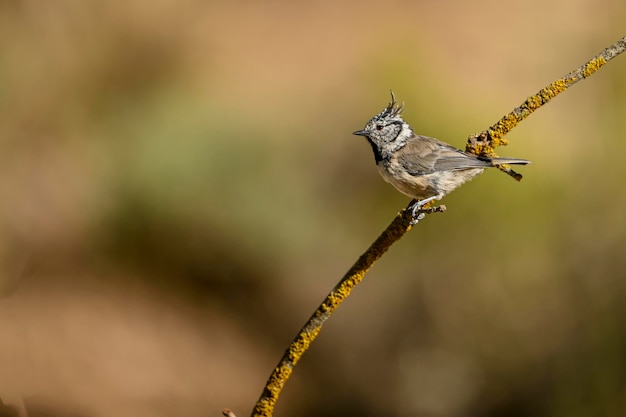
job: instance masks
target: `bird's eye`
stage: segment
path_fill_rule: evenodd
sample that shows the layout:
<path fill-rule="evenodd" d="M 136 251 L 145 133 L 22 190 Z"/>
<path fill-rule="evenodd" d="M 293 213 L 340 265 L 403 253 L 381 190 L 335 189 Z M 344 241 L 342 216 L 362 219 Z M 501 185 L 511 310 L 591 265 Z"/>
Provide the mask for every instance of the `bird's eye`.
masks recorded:
<path fill-rule="evenodd" d="M 383 126 L 381 124 L 377 124 L 379 125 L 376 125 L 376 130 L 377 130 L 379 131 L 383 129 Z"/>

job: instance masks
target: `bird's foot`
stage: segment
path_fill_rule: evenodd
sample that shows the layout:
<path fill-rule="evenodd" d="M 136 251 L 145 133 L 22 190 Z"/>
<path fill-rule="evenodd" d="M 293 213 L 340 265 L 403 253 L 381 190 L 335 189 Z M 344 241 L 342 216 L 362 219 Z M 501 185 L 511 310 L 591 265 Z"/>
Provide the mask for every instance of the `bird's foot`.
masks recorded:
<path fill-rule="evenodd" d="M 434 207 L 424 207 L 426 206 L 438 197 L 434 196 L 421 200 L 413 200 L 407 209 L 411 213 L 411 217 L 410 224 L 414 225 L 424 218 L 426 214 L 437 212 L 443 212 L 447 209 L 445 205 Z"/>

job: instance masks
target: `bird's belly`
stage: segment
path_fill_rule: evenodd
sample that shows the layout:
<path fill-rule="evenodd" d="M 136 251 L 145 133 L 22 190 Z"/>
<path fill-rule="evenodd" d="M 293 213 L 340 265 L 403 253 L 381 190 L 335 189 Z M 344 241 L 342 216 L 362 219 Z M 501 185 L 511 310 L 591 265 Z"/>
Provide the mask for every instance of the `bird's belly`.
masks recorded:
<path fill-rule="evenodd" d="M 452 171 L 443 171 L 420 175 L 413 175 L 401 168 L 396 170 L 382 163 L 378 165 L 378 169 L 384 180 L 392 185 L 400 192 L 412 198 L 420 200 L 435 196 L 440 199 L 453 190 L 483 172 L 484 170 L 480 168 L 476 168 Z"/>

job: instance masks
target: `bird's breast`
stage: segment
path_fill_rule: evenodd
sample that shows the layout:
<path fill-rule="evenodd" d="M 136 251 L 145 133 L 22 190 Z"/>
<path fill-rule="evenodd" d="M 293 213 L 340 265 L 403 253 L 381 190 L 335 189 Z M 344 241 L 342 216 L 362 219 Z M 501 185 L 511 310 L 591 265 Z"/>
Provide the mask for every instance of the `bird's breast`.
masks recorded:
<path fill-rule="evenodd" d="M 383 179 L 390 184 L 400 192 L 412 198 L 420 200 L 435 196 L 440 199 L 447 194 L 459 186 L 485 171 L 482 168 L 451 171 L 441 171 L 420 175 L 414 175 L 410 173 L 398 161 L 392 160 L 382 160 L 377 164 L 378 170 Z"/>

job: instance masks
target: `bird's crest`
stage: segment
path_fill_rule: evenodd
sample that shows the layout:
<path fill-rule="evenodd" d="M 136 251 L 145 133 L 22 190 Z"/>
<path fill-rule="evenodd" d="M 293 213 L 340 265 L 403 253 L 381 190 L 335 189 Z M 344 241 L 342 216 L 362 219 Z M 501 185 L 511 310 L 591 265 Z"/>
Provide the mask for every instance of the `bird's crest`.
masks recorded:
<path fill-rule="evenodd" d="M 388 117 L 393 117 L 400 116 L 403 110 L 404 104 L 397 104 L 394 92 L 390 89 L 391 97 L 391 101 L 388 105 L 376 118 L 380 118 L 380 119 Z"/>

